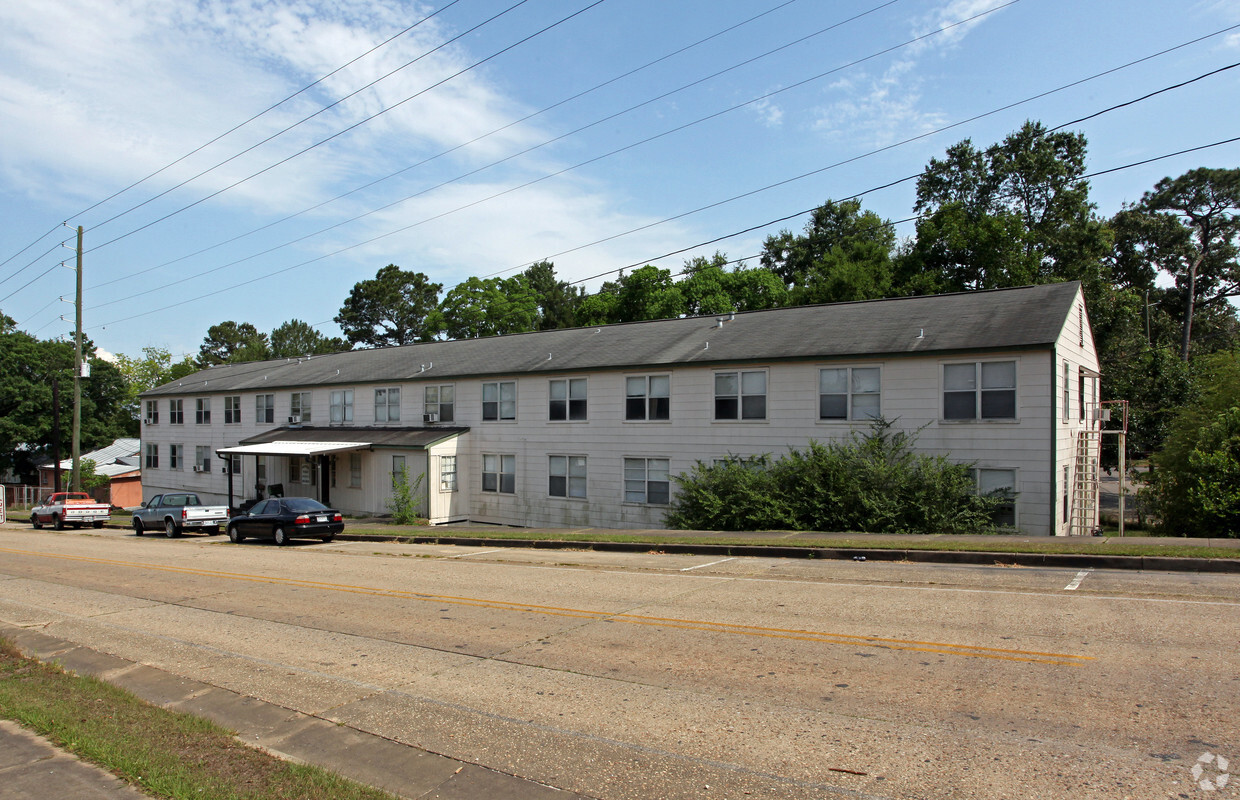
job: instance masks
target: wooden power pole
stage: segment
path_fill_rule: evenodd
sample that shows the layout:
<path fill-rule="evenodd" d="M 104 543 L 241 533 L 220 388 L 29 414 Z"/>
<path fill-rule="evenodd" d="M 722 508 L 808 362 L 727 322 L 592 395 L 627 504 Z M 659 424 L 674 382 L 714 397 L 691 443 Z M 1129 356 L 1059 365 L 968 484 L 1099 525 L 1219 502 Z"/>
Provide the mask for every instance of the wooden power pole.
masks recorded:
<path fill-rule="evenodd" d="M 76 264 L 76 293 L 75 312 L 76 316 L 75 337 L 74 405 L 72 439 L 72 482 L 71 487 L 73 491 L 81 491 L 80 439 L 81 433 L 81 383 L 83 362 L 82 357 L 82 327 L 83 287 L 82 269 L 83 263 L 83 226 L 77 226 Z"/>

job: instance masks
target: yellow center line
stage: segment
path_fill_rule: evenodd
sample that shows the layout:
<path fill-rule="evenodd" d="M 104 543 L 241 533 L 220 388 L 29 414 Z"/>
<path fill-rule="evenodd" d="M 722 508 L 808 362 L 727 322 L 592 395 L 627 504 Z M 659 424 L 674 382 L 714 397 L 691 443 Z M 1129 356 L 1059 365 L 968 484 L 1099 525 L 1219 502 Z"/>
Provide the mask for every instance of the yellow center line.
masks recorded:
<path fill-rule="evenodd" d="M 1094 657 L 1070 654 L 847 634 L 610 612 L 384 588 L 176 566 L 133 562 L 113 559 L 0 548 L 1 553 L 80 562 L 99 565 L 151 570 L 203 577 L 414 600 L 480 608 L 656 627 L 715 632 L 755 637 L 890 649 L 1054 665 L 1083 666 Z"/>

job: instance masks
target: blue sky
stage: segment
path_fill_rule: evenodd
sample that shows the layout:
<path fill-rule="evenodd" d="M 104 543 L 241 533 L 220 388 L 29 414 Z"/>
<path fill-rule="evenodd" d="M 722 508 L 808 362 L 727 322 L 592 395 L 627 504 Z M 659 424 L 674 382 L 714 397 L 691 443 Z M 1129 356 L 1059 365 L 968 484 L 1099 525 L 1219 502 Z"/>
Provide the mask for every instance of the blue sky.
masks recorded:
<path fill-rule="evenodd" d="M 136 355 L 147 345 L 195 355 L 209 325 L 231 319 L 269 330 L 295 317 L 337 336 L 333 318 L 353 285 L 389 263 L 426 273 L 446 289 L 471 276 L 511 275 L 533 261 L 550 257 L 562 278 L 575 281 L 647 261 L 677 271 L 687 257 L 721 250 L 733 258 L 756 256 L 766 235 L 803 226 L 802 216 L 655 261 L 661 257 L 914 174 L 961 138 L 986 146 L 1034 118 L 1054 127 L 1240 61 L 1240 3 L 1218 1 L 933 0 L 458 0 L 429 4 L 383 0 L 201 0 L 195 3 L 154 0 L 15 0 L 0 6 L 0 310 L 42 339 L 71 332 L 74 275 L 56 264 L 73 260 L 71 226 L 85 226 L 85 331 L 103 351 Z M 1075 125 L 1090 140 L 1090 170 L 1104 170 L 1240 135 L 1239 67 Z M 1136 200 L 1160 178 L 1199 166 L 1236 167 L 1239 142 L 1100 176 L 1092 181 L 1091 197 L 1105 216 Z M 913 183 L 865 194 L 864 206 L 893 221 L 912 217 Z M 356 58 L 351 64 L 251 122 L 247 120 Z M 367 56 L 367 51 L 429 15 L 433 16 Z M 1110 73 L 1026 102 L 1020 102 L 1112 69 Z"/>

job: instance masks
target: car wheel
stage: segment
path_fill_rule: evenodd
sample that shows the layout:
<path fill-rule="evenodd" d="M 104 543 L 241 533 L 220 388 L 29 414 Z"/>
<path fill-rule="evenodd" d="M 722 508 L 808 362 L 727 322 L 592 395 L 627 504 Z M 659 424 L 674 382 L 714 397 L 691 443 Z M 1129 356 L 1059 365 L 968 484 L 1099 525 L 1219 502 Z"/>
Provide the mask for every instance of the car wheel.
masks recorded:
<path fill-rule="evenodd" d="M 135 517 L 132 521 L 132 526 L 136 536 L 144 536 L 144 528 L 141 520 Z"/>
<path fill-rule="evenodd" d="M 241 533 L 235 525 L 229 525 L 227 531 L 228 537 L 231 543 L 240 544 L 245 540 L 245 535 Z"/>
<path fill-rule="evenodd" d="M 32 515 L 30 519 L 31 524 L 34 529 L 41 529 L 43 526 L 41 522 L 36 515 Z"/>
<path fill-rule="evenodd" d="M 52 520 L 52 527 L 56 530 L 64 530 L 64 525 L 63 521 L 59 515 L 53 515 Z"/>
<path fill-rule="evenodd" d="M 165 522 L 165 534 L 167 538 L 174 538 L 178 536 L 179 532 L 175 522 L 171 519 L 167 519 Z"/>
<path fill-rule="evenodd" d="M 284 546 L 290 544 L 290 539 L 285 529 L 281 526 L 277 526 L 274 531 L 274 538 L 277 545 Z"/>

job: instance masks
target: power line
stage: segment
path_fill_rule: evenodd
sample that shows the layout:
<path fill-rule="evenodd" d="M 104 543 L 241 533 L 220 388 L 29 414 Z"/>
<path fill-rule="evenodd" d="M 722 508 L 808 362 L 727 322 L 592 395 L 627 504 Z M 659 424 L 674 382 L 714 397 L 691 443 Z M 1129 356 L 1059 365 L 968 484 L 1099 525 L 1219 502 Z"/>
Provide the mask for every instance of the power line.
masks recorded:
<path fill-rule="evenodd" d="M 881 4 L 854 16 L 756 56 L 670 91 L 627 108 L 565 133 L 483 166 L 387 204 L 276 246 L 215 269 L 234 265 L 242 261 L 268 254 L 282 248 L 330 231 L 393 207 L 414 198 L 461 180 L 565 138 L 603 123 L 629 112 L 660 100 L 716 77 L 829 31 L 891 5 L 900 0 L 889 0 Z M 262 230 L 334 201 L 425 164 L 449 153 L 499 132 L 520 122 L 531 118 L 620 79 L 621 76 L 595 86 L 591 89 L 555 104 L 472 140 L 430 157 L 344 194 L 256 230 Z M 197 252 L 168 262 L 98 284 L 94 288 L 111 284 L 153 271 L 176 262 L 210 250 L 221 245 L 214 245 Z M 745 23 L 740 23 L 677 51 L 681 52 L 716 37 Z M 626 74 L 627 75 L 666 59 L 671 55 L 652 61 Z M 771 10 L 750 18 L 747 23 L 796 0 L 790 0 Z M 224 244 L 234 241 L 248 234 L 244 234 L 219 244 Z M 849 64 L 836 69 L 843 69 L 853 64 Z M 569 169 L 574 169 L 584 165 L 579 164 Z M 529 183 L 515 188 L 524 188 Z M 629 146 L 637 146 L 640 142 Z"/>
<path fill-rule="evenodd" d="M 305 148 L 223 188 L 209 194 L 179 209 L 94 247 L 90 252 L 108 246 L 177 215 L 259 176 L 339 137 L 389 112 L 455 78 L 472 70 L 607 1 L 595 0 L 587 6 L 494 53 L 398 102 L 375 113 Z M 519 0 L 522 4 L 530 0 Z"/>
<path fill-rule="evenodd" d="M 699 46 L 792 4 L 799 0 L 786 0 L 773 7 L 698 40 L 559 101 L 443 151 L 331 198 L 267 224 L 201 249 L 143 270 L 96 284 L 90 288 L 99 288 L 159 269 L 202 254 L 268 229 L 372 187 L 520 124 L 608 86 L 682 53 Z M 362 218 L 365 214 L 310 234 L 317 235 Z M 889 0 L 876 8 L 888 6 L 900 0 Z M 290 245 L 303 240 L 303 237 L 286 243 Z M 368 213 L 383 210 L 386 206 Z M 493 162 L 491 166 L 501 162 Z"/>
<path fill-rule="evenodd" d="M 69 220 L 79 217 L 140 185 L 263 116 L 387 45 L 460 2 L 460 0 L 450 0 L 450 2 L 344 64 L 329 72 L 260 112 L 252 116 L 155 171 L 70 216 Z M 57 225 L 31 243 L 0 263 L 0 268 L 61 227 Z"/>
<path fill-rule="evenodd" d="M 161 308 L 128 316 L 90 327 L 92 329 L 140 318 L 199 301 L 234 290 L 330 257 L 358 245 L 354 245 L 336 253 L 328 254 L 253 278 L 249 280 L 178 302 L 165 305 Z M 812 208 L 736 232 L 717 237 L 707 241 L 613 270 L 583 280 L 593 279 L 645 264 L 649 261 L 658 260 L 686 252 L 695 248 L 711 244 L 812 212 Z M 1110 173 L 1185 154 L 1240 141 L 1240 136 L 1183 150 L 1085 175 L 1081 179 Z M 906 178 L 850 195 L 857 197 L 910 179 Z M 899 222 L 912 221 L 913 217 Z"/>
<path fill-rule="evenodd" d="M 916 136 L 910 137 L 898 142 L 780 181 L 654 222 L 546 256 L 543 260 L 549 260 L 686 217 L 821 173 L 903 145 L 924 138 L 964 125 L 977 120 L 1050 95 L 1149 60 L 1223 33 L 1238 25 L 1215 32 L 1163 50 L 1040 93 Z M 430 220 L 421 221 L 337 250 L 293 266 L 305 266 L 396 234 L 425 223 Z M 264 252 L 202 272 L 190 277 L 195 278 L 218 271 L 258 256 L 280 249 L 281 245 Z M 155 292 L 168 286 L 154 288 L 96 306 L 97 309 Z M 531 262 L 525 263 L 483 276 L 489 278 L 519 270 L 528 266 Z M 920 176 L 919 174 L 907 176 L 867 191 L 872 191 L 912 180 Z M 1115 106 L 1108 110 L 1125 107 L 1133 103 L 1129 102 Z M 1198 79 L 1178 83 L 1176 86 L 1188 85 Z M 1154 96 L 1165 90 L 1146 94 L 1146 98 Z M 270 275 L 281 274 L 291 268 L 285 268 Z M 757 226 L 753 229 L 769 226 L 774 221 Z M 750 231 L 746 230 L 723 238 L 728 238 Z M 454 212 L 450 211 L 432 218 L 435 219 Z M 1221 70 L 1215 70 L 1205 75 L 1217 74 Z M 504 194 L 516 189 L 510 189 L 498 194 Z M 809 212 L 801 211 L 791 217 Z M 472 206 L 491 198 L 485 198 Z M 693 246 L 702 246 L 713 241 Z M 518 189 L 530 184 L 514 187 Z"/>

